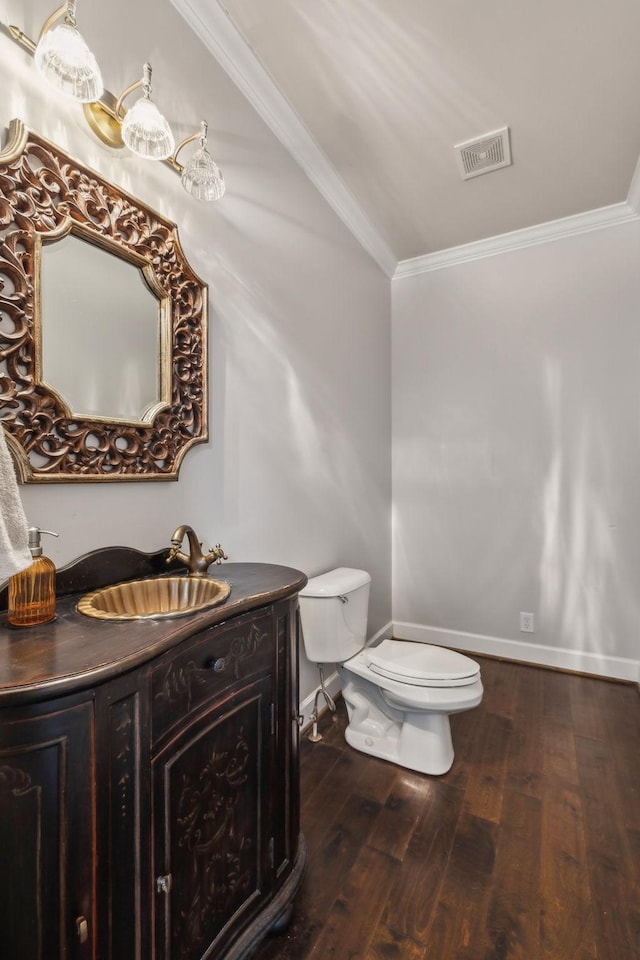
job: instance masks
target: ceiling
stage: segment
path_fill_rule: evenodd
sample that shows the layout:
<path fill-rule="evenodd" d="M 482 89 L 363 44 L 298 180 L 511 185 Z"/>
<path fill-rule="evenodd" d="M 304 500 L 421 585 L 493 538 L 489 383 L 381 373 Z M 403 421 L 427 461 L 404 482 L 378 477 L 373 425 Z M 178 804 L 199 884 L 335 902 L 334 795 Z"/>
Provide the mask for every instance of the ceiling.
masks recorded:
<path fill-rule="evenodd" d="M 537 0 L 253 0 L 172 0 L 309 174 L 379 260 L 399 262 L 619 203 L 626 200 L 640 152 L 640 60 L 636 48 L 640 33 L 640 4 L 633 0 Z M 465 181 L 460 177 L 453 146 L 505 126 L 510 128 L 513 165 Z"/>

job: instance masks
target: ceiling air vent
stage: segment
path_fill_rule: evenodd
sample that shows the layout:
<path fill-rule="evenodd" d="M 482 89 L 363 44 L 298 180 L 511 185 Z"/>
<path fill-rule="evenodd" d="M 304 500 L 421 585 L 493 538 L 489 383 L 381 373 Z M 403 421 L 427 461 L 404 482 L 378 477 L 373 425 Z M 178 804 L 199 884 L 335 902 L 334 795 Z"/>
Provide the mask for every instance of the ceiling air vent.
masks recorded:
<path fill-rule="evenodd" d="M 457 145 L 454 148 L 459 169 L 462 177 L 466 180 L 512 164 L 510 147 L 509 128 L 505 127 L 501 129 Z"/>

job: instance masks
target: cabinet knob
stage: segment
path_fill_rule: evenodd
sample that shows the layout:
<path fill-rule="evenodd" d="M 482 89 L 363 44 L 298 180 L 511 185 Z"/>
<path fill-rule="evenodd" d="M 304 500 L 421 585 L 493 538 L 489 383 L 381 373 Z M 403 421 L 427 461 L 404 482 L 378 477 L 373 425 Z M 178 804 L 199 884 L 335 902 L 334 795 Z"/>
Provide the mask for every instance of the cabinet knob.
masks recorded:
<path fill-rule="evenodd" d="M 158 876 L 156 880 L 156 888 L 158 893 L 165 894 L 169 894 L 171 890 L 171 886 L 172 880 L 171 874 L 162 876 Z"/>
<path fill-rule="evenodd" d="M 84 916 L 79 916 L 81 917 L 76 918 L 76 931 L 78 939 L 80 944 L 85 944 L 88 939 L 88 922 Z"/>
<path fill-rule="evenodd" d="M 227 664 L 226 658 L 219 658 L 214 661 L 211 661 L 209 665 L 212 670 L 217 673 L 222 672 L 225 668 Z"/>

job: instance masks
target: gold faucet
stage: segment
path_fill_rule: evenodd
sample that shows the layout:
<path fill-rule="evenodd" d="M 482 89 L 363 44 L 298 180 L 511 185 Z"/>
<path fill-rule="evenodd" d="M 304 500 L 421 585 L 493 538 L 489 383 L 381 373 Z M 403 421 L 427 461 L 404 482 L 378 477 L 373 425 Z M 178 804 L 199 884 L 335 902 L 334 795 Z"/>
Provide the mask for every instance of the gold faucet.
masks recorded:
<path fill-rule="evenodd" d="M 203 554 L 202 547 L 192 527 L 183 523 L 176 529 L 171 538 L 171 546 L 166 563 L 176 559 L 185 564 L 189 571 L 189 576 L 201 577 L 205 576 L 208 568 L 212 563 L 221 564 L 222 560 L 229 559 L 219 543 L 207 553 Z M 182 553 L 180 549 L 186 534 L 189 542 L 189 554 Z"/>

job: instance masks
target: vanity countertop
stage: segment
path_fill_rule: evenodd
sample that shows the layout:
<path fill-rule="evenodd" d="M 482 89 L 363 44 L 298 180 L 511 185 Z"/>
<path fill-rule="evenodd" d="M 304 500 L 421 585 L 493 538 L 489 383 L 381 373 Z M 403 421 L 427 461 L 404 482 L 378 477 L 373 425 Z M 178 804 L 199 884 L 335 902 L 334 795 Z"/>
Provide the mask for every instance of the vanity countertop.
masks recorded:
<path fill-rule="evenodd" d="M 121 622 L 95 620 L 76 612 L 78 598 L 92 586 L 83 584 L 82 589 L 57 599 L 56 619 L 47 624 L 26 628 L 8 628 L 5 612 L 0 612 L 0 708 L 79 691 L 96 685 L 139 666 L 206 628 L 248 611 L 261 607 L 299 592 L 306 583 L 306 576 L 298 570 L 280 565 L 230 562 L 215 568 L 214 576 L 231 584 L 231 595 L 222 605 L 201 612 L 173 619 L 135 620 Z"/>

